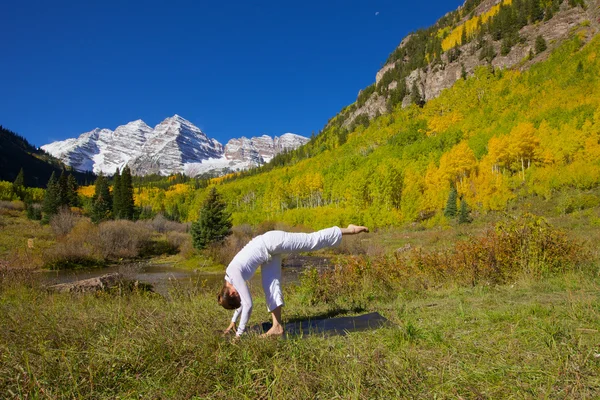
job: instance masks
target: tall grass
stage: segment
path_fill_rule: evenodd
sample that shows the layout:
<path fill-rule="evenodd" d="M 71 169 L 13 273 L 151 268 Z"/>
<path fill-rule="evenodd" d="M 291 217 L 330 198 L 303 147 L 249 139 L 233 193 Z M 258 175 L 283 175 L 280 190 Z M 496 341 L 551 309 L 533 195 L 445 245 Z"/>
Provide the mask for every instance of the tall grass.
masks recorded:
<path fill-rule="evenodd" d="M 428 290 L 417 295 L 401 290 L 385 301 L 370 301 L 367 306 L 384 314 L 395 325 L 374 331 L 349 334 L 345 337 L 310 336 L 285 340 L 264 340 L 251 335 L 233 343 L 217 333 L 227 325 L 230 314 L 216 306 L 212 287 L 191 296 L 177 296 L 171 301 L 141 293 L 116 296 L 105 294 L 88 295 L 52 294 L 22 286 L 0 287 L 0 392 L 6 398 L 172 398 L 176 399 L 197 398 L 225 399 L 238 398 L 290 399 L 315 398 L 371 399 L 386 398 L 597 398 L 600 394 L 598 344 L 600 325 L 600 281 L 587 275 L 568 273 L 533 281 L 518 281 L 513 285 Z M 294 319 L 306 315 L 307 309 L 294 291 L 288 290 L 284 319 Z M 269 318 L 258 293 L 253 322 Z M 313 315 L 328 309 L 318 305 L 307 311 Z"/>
<path fill-rule="evenodd" d="M 301 291 L 307 304 L 334 302 L 339 298 L 360 294 L 367 299 L 376 296 L 387 296 L 400 289 L 418 290 L 452 285 L 467 286 L 505 284 L 524 277 L 536 279 L 569 271 L 580 267 L 591 260 L 589 250 L 581 243 L 568 239 L 564 232 L 551 226 L 545 219 L 524 213 L 521 217 L 498 223 L 495 228 L 486 230 L 483 235 L 458 241 L 450 248 L 438 250 L 428 250 L 418 247 L 388 255 L 371 257 L 363 254 L 340 258 L 335 268 L 319 274 L 316 270 L 309 270 L 302 277 Z"/>

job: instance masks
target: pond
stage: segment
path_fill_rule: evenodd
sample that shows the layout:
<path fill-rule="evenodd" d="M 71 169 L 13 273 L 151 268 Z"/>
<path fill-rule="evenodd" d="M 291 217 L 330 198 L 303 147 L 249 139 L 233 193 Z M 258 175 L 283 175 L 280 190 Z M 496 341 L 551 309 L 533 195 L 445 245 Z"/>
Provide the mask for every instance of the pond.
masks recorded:
<path fill-rule="evenodd" d="M 157 264 L 150 261 L 140 261 L 90 269 L 66 270 L 53 271 L 47 270 L 40 271 L 40 277 L 43 284 L 48 285 L 73 282 L 80 280 L 98 277 L 106 274 L 118 272 L 126 279 L 151 284 L 155 292 L 167 297 L 171 290 L 185 290 L 197 287 L 218 287 L 223 283 L 225 266 L 222 273 L 208 272 L 178 268 L 170 264 Z M 283 260 L 282 277 L 282 285 L 298 282 L 300 275 L 307 267 L 312 266 L 320 269 L 327 268 L 330 264 L 328 258 L 311 256 L 292 255 Z M 252 279 L 253 283 L 260 286 L 260 274 L 256 274 Z"/>

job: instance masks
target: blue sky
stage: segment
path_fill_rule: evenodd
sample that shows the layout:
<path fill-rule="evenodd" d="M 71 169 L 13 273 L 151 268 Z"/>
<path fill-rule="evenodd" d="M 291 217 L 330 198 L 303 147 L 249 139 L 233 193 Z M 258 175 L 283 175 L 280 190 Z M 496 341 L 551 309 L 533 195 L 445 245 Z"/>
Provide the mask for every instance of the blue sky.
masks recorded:
<path fill-rule="evenodd" d="M 97 127 L 113 129 L 130 121 L 142 119 L 152 127 L 173 114 L 181 115 L 224 144 L 232 137 L 282 134 L 292 132 L 308 136 L 318 131 L 343 107 L 355 101 L 358 91 L 374 82 L 376 73 L 404 36 L 419 28 L 429 26 L 448 11 L 454 10 L 464 1 L 339 1 L 335 0 L 305 1 L 48 1 L 3 1 L 0 7 L 0 124 L 24 136 L 36 146 L 76 136 Z"/>

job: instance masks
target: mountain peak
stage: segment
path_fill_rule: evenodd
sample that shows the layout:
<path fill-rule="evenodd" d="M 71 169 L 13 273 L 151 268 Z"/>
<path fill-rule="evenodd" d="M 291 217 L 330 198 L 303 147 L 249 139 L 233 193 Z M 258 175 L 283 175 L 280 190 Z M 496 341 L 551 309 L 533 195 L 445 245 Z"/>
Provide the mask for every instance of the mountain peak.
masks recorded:
<path fill-rule="evenodd" d="M 130 166 L 134 174 L 141 175 L 156 173 L 165 175 L 178 172 L 201 173 L 212 171 L 226 171 L 244 169 L 263 164 L 284 149 L 295 148 L 305 143 L 308 139 L 295 135 L 286 140 L 286 133 L 280 138 L 263 135 L 259 137 L 232 139 L 226 148 L 216 140 L 210 138 L 192 123 L 176 114 L 165 119 L 153 128 L 149 127 L 143 120 L 139 119 L 117 127 L 114 132 L 108 129 L 97 128 L 82 135 L 77 139 L 68 139 L 64 141 L 51 143 L 42 148 L 80 171 L 89 170 L 111 174 L 118 168 L 122 168 L 126 165 Z"/>

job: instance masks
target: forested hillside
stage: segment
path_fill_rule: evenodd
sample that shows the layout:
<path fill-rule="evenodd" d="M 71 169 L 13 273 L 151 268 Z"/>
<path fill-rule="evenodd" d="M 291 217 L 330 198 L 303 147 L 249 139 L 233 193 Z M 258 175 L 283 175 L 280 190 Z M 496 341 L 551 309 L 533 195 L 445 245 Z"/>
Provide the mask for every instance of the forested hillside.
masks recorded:
<path fill-rule="evenodd" d="M 59 160 L 32 145 L 23 137 L 11 131 L 0 126 L 0 181 L 6 181 L 13 182 L 22 168 L 24 172 L 24 184 L 29 187 L 45 187 L 52 173 L 60 174 L 61 170 L 68 168 Z M 80 184 L 92 183 L 96 177 L 91 173 L 80 173 L 73 170 L 73 174 Z"/>
<path fill-rule="evenodd" d="M 535 196 L 541 201 L 567 190 L 580 190 L 582 201 L 594 203 L 600 200 L 585 193 L 600 184 L 600 89 L 599 64 L 600 38 L 595 38 L 585 46 L 582 38 L 589 33 L 585 24 L 572 32 L 573 37 L 561 46 L 545 61 L 524 72 L 481 67 L 469 78 L 460 80 L 456 85 L 422 107 L 395 108 L 392 113 L 378 117 L 367 127 L 360 125 L 346 136 L 329 135 L 322 138 L 318 154 L 308 158 L 311 147 L 306 146 L 296 153 L 285 155 L 288 159 L 251 173 L 212 180 L 232 208 L 235 224 L 276 220 L 315 227 L 352 222 L 378 226 L 397 225 L 412 221 L 443 222 L 444 212 L 452 186 L 471 209 L 483 212 L 505 209 L 512 199 L 525 196 Z M 197 184 L 181 183 L 168 190 L 137 188 L 137 204 L 155 210 L 175 210 L 182 220 L 194 220 L 207 190 L 197 189 Z"/>

